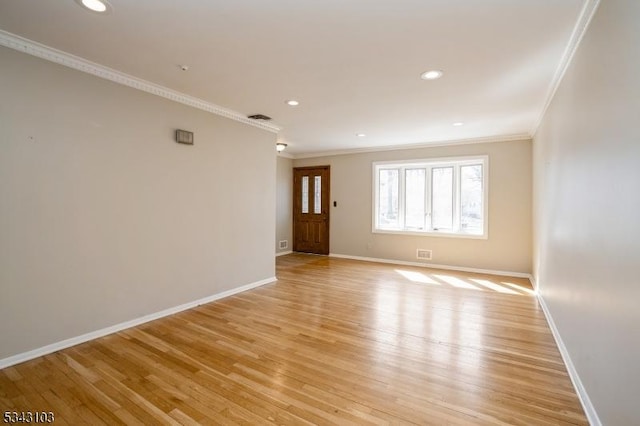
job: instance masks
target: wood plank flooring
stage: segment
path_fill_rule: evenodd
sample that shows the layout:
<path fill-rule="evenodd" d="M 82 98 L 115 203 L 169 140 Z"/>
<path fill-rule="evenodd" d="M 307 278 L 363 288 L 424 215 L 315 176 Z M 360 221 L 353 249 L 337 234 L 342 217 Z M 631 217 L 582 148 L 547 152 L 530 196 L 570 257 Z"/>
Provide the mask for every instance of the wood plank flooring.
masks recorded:
<path fill-rule="evenodd" d="M 355 261 L 294 253 L 277 259 L 278 282 L 20 364 L 0 371 L 0 411 L 53 411 L 57 424 L 339 424 L 495 424 L 499 425 L 588 424 L 543 314 L 527 280 Z"/>

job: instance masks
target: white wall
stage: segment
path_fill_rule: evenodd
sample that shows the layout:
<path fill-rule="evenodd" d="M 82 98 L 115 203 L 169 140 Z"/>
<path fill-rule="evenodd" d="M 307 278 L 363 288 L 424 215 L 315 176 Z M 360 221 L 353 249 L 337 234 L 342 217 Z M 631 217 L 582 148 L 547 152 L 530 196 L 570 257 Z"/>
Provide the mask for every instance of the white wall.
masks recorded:
<path fill-rule="evenodd" d="M 275 135 L 267 132 L 10 50 L 0 47 L 0 345 L 0 359 L 274 276 L 275 195 Z M 195 132 L 195 146 L 176 144 L 173 139 L 176 127 Z"/>
<path fill-rule="evenodd" d="M 505 142 L 474 144 L 364 153 L 294 160 L 294 167 L 326 164 L 331 166 L 331 201 L 337 201 L 337 207 L 331 207 L 330 232 L 330 252 L 337 254 L 416 262 L 416 248 L 433 249 L 433 264 L 525 273 L 530 273 L 531 267 L 531 141 L 511 141 Z M 474 239 L 380 234 L 372 232 L 372 162 L 377 161 L 446 157 L 467 155 L 489 155 L 489 239 Z"/>
<path fill-rule="evenodd" d="M 640 110 L 640 1 L 607 0 L 602 1 L 535 137 L 534 144 L 534 191 L 535 225 L 534 270 L 540 291 L 581 381 L 603 424 L 612 425 L 640 425 L 640 364 L 640 182 L 640 132 L 637 127 Z"/>
<path fill-rule="evenodd" d="M 292 193 L 293 189 L 292 160 L 278 155 L 277 161 L 276 188 L 276 253 L 284 253 L 292 250 L 293 243 L 292 238 Z M 288 240 L 288 248 L 284 249 L 279 249 L 279 241 Z"/>

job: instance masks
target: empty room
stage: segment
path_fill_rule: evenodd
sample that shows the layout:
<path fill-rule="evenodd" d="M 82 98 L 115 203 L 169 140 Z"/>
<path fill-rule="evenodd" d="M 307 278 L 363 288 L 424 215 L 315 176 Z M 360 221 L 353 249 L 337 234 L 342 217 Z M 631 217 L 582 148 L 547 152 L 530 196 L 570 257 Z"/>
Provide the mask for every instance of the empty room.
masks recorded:
<path fill-rule="evenodd" d="M 633 0 L 332 0 L 318 1 L 199 0 L 0 0 L 0 414 L 4 424 L 429 425 L 640 425 L 640 214 L 640 82 L 640 2 Z"/>

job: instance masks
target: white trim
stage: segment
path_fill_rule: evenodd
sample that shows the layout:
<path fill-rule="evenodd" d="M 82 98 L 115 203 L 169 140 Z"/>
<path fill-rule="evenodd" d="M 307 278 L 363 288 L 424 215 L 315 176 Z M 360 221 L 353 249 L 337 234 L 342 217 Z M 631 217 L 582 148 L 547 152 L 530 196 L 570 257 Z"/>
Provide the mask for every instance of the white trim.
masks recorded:
<path fill-rule="evenodd" d="M 376 161 L 372 163 L 375 166 L 388 166 L 392 168 L 391 166 L 398 165 L 409 167 L 413 167 L 422 166 L 426 163 L 432 164 L 436 166 L 443 165 L 449 165 L 453 162 L 460 163 L 465 163 L 461 165 L 476 164 L 478 160 L 488 161 L 489 156 L 485 154 L 481 154 L 479 155 L 470 155 L 456 156 L 424 158 L 400 160 Z"/>
<path fill-rule="evenodd" d="M 5 358 L 0 360 L 0 369 L 5 368 L 76 345 L 108 335 L 186 310 L 246 291 L 277 281 L 275 276 L 213 295 L 147 315 L 128 321 L 58 342 L 26 352 Z"/>
<path fill-rule="evenodd" d="M 536 294 L 538 294 L 538 285 L 537 281 L 533 275 L 531 274 L 529 274 L 528 278 L 533 289 Z"/>
<path fill-rule="evenodd" d="M 601 426 L 602 424 L 592 403 L 573 363 L 566 347 L 556 326 L 552 316 L 544 299 L 538 292 L 537 297 L 540 305 L 543 311 L 563 360 L 569 376 L 578 396 L 590 425 L 595 426 Z"/>
<path fill-rule="evenodd" d="M 573 363 L 543 297 L 538 293 L 538 284 L 536 279 L 532 274 L 516 272 L 483 269 L 415 262 L 376 258 L 346 255 L 330 253 L 330 257 L 372 262 L 401 265 L 414 266 L 437 269 L 452 270 L 466 272 L 503 276 L 507 276 L 523 278 L 528 278 L 531 283 L 537 298 L 544 314 L 569 375 L 590 425 L 595 426 L 602 426 L 602 424 L 584 386 L 581 381 Z"/>
<path fill-rule="evenodd" d="M 334 150 L 301 153 L 297 154 L 293 153 L 292 155 L 294 159 L 300 159 L 363 153 L 381 152 L 399 150 L 419 149 L 448 146 L 463 145 L 486 143 L 513 142 L 529 141 L 533 138 L 528 134 L 513 134 L 511 135 L 502 135 L 445 141 L 439 140 L 440 141 L 425 142 L 414 144 L 392 145 L 361 148 Z"/>
<path fill-rule="evenodd" d="M 382 234 L 403 235 L 416 236 L 431 237 L 442 238 L 440 237 L 449 238 L 475 239 L 484 240 L 488 240 L 488 234 L 478 234 L 456 233 L 449 232 L 431 231 L 420 231 L 384 229 L 373 229 L 372 232 L 374 234 Z"/>
<path fill-rule="evenodd" d="M 355 260 L 380 263 L 422 267 L 428 268 L 458 271 L 492 275 L 522 278 L 529 278 L 530 274 L 519 272 L 485 269 L 446 265 L 427 263 L 405 261 L 390 259 L 376 258 L 356 256 L 332 253 L 328 254 L 331 257 Z"/>
<path fill-rule="evenodd" d="M 287 255 L 293 253 L 292 250 L 288 250 L 290 251 L 278 252 L 274 255 L 277 257 Z"/>
<path fill-rule="evenodd" d="M 118 71 L 114 69 L 92 62 L 82 58 L 21 37 L 0 29 L 0 45 L 77 70 L 126 86 L 149 93 L 192 107 L 255 127 L 275 133 L 281 131 L 280 127 L 272 123 L 250 119 L 240 113 L 209 102 Z"/>
<path fill-rule="evenodd" d="M 586 0 L 576 23 L 557 69 L 549 86 L 544 105 L 539 116 L 530 133 L 532 136 L 535 135 L 545 115 L 547 110 L 551 103 L 564 77 L 593 17 L 601 0 Z"/>

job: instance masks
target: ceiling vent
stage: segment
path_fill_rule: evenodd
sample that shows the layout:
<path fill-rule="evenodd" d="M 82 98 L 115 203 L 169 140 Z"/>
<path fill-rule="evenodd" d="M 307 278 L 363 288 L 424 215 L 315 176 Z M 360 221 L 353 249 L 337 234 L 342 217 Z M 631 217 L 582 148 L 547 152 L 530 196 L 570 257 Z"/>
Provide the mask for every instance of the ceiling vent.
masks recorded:
<path fill-rule="evenodd" d="M 258 120 L 262 120 L 267 121 L 272 120 L 270 119 L 272 118 L 262 114 L 256 114 L 252 115 L 249 115 L 248 118 Z"/>

